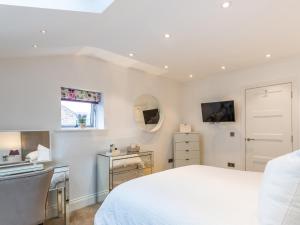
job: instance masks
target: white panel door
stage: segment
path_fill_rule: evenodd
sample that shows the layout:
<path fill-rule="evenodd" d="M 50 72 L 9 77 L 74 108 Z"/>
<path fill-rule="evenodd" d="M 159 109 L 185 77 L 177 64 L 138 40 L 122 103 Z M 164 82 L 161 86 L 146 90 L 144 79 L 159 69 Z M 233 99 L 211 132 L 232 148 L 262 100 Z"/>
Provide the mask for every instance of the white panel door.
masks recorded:
<path fill-rule="evenodd" d="M 267 162 L 272 159 L 281 155 L 283 155 L 292 151 L 292 92 L 292 87 L 291 82 L 287 84 L 283 84 L 257 88 L 249 89 L 246 90 L 246 170 L 253 171 L 264 171 Z"/>

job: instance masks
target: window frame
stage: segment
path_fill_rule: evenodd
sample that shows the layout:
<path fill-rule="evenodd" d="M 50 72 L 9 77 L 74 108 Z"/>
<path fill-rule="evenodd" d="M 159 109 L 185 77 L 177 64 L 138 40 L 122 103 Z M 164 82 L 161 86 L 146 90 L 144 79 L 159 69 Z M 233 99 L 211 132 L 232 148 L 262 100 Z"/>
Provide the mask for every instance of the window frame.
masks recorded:
<path fill-rule="evenodd" d="M 88 128 L 96 128 L 97 124 L 97 108 L 99 103 L 85 102 L 88 103 L 91 105 L 90 114 L 90 125 L 85 127 Z M 76 120 L 76 125 L 74 126 L 63 125 L 62 122 L 62 114 L 61 112 L 60 124 L 61 128 L 73 128 L 80 129 L 80 127 Z M 62 108 L 62 102 L 67 102 L 82 103 L 80 102 L 64 100 L 62 100 L 60 101 L 61 105 L 61 110 Z"/>

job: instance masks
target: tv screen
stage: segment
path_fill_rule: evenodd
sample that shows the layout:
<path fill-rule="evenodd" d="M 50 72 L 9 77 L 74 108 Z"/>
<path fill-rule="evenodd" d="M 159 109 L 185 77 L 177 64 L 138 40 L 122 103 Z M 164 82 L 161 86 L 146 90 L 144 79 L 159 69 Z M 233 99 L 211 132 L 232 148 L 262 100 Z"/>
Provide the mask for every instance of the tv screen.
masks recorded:
<path fill-rule="evenodd" d="M 149 110 L 144 110 L 143 113 L 145 124 L 158 124 L 160 118 L 159 111 L 158 109 L 153 109 Z"/>
<path fill-rule="evenodd" d="M 203 122 L 233 122 L 235 121 L 234 102 L 235 101 L 222 101 L 222 102 L 202 103 L 201 106 L 202 110 L 202 114 Z"/>

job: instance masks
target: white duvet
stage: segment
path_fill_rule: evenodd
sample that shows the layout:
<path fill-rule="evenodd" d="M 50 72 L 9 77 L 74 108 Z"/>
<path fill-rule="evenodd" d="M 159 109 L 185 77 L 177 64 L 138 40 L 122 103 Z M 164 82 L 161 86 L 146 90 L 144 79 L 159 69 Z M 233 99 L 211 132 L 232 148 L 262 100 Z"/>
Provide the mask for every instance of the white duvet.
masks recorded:
<path fill-rule="evenodd" d="M 258 225 L 258 193 L 262 177 L 261 173 L 248 172 L 232 170 L 203 166 L 189 166 L 170 170 L 129 181 L 115 188 L 108 196 L 100 208 L 95 217 L 95 225 Z"/>

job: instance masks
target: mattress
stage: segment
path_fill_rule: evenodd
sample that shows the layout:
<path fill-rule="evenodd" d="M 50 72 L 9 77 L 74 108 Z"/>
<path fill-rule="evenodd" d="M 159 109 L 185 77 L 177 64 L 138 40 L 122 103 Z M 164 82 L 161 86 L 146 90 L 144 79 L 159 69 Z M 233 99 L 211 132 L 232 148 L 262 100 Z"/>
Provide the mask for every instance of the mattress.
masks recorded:
<path fill-rule="evenodd" d="M 173 169 L 132 180 L 121 185 L 114 189 L 108 196 L 96 214 L 95 219 L 95 225 L 258 225 L 258 201 L 259 189 L 262 178 L 262 173 L 240 171 L 196 165 Z"/>

